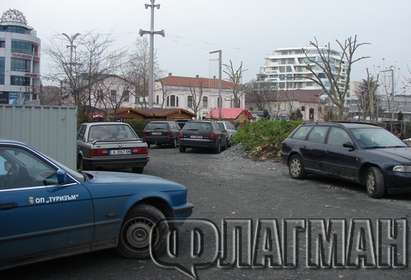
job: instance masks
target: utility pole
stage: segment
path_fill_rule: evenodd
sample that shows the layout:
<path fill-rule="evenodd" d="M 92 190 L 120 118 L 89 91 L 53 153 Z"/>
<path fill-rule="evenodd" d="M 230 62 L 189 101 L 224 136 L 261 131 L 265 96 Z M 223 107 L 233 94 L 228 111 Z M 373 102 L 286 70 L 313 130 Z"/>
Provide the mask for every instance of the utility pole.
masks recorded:
<path fill-rule="evenodd" d="M 67 39 L 69 43 L 66 47 L 70 49 L 69 67 L 70 71 L 70 77 L 69 77 L 71 89 L 75 100 L 75 104 L 78 105 L 78 97 L 76 92 L 74 92 L 74 88 L 72 86 L 73 83 L 72 80 L 74 76 L 73 73 L 73 65 L 76 64 L 73 60 L 74 50 L 75 50 L 77 46 L 75 45 L 74 44 L 75 39 L 82 34 L 78 33 L 77 33 L 71 36 L 65 33 L 62 33 L 63 36 Z"/>
<path fill-rule="evenodd" d="M 210 54 L 214 54 L 218 53 L 219 67 L 219 73 L 218 92 L 218 102 L 219 116 L 219 120 L 223 119 L 222 118 L 222 107 L 223 103 L 222 96 L 222 50 L 214 50 L 216 51 L 211 51 Z"/>
<path fill-rule="evenodd" d="M 165 31 L 163 30 L 159 31 L 155 31 L 154 28 L 154 14 L 155 8 L 160 9 L 160 5 L 159 4 L 155 4 L 155 0 L 150 0 L 151 4 L 145 4 L 145 8 L 147 9 L 151 9 L 151 22 L 150 29 L 151 30 L 147 31 L 140 29 L 139 34 L 141 36 L 148 34 L 150 35 L 150 51 L 149 82 L 148 89 L 149 87 L 149 94 L 148 98 L 149 104 L 149 108 L 153 108 L 154 94 L 154 35 L 160 35 L 165 38 Z"/>

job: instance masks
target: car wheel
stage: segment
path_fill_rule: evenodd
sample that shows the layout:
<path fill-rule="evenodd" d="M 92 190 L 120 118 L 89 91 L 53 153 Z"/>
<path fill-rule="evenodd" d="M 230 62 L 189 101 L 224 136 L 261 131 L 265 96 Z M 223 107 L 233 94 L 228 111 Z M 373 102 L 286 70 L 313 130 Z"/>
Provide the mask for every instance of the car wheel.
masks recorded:
<path fill-rule="evenodd" d="M 136 167 L 132 168 L 132 170 L 134 173 L 138 173 L 142 174 L 144 170 L 144 167 Z"/>
<path fill-rule="evenodd" d="M 379 198 L 383 197 L 385 193 L 384 178 L 380 170 L 376 167 L 370 167 L 367 171 L 365 175 L 365 184 L 367 193 L 370 197 L 375 198 Z"/>
<path fill-rule="evenodd" d="M 146 259 L 150 257 L 150 233 L 154 225 L 165 218 L 164 214 L 156 208 L 152 206 L 143 204 L 137 206 L 132 209 L 125 219 L 121 228 L 117 250 L 120 255 L 126 258 Z M 159 254 L 164 251 L 165 239 L 169 228 L 166 223 L 162 223 L 161 227 L 156 228 L 155 232 L 153 232 L 153 241 L 154 251 Z"/>
<path fill-rule="evenodd" d="M 290 177 L 291 176 L 294 179 L 302 179 L 305 177 L 305 173 L 304 166 L 303 162 L 300 156 L 296 155 L 293 155 L 289 160 L 288 164 Z"/>
<path fill-rule="evenodd" d="M 214 151 L 217 155 L 218 154 L 221 153 L 222 147 L 221 148 L 221 144 L 220 140 L 217 144 L 217 146 Z"/>
<path fill-rule="evenodd" d="M 184 147 L 180 145 L 179 149 L 181 153 L 185 153 L 186 151 L 186 147 Z"/>

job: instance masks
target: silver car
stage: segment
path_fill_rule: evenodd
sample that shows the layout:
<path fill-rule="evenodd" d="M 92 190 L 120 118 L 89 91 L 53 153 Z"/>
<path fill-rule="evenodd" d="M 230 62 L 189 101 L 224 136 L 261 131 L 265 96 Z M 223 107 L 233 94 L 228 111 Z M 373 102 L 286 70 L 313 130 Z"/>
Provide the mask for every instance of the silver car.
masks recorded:
<path fill-rule="evenodd" d="M 101 122 L 99 123 L 85 123 L 81 125 L 78 131 L 77 142 L 77 151 L 78 149 L 77 161 L 78 169 L 85 170 L 94 170 L 100 168 L 113 169 L 122 168 L 120 169 L 131 168 L 134 172 L 141 173 L 149 160 L 147 144 L 141 140 L 131 126 L 125 123 L 115 122 Z"/>
<path fill-rule="evenodd" d="M 224 128 L 228 135 L 228 145 L 231 146 L 232 142 L 232 138 L 233 136 L 237 131 L 235 127 L 231 122 L 227 121 L 220 121 L 218 122 L 221 127 Z"/>

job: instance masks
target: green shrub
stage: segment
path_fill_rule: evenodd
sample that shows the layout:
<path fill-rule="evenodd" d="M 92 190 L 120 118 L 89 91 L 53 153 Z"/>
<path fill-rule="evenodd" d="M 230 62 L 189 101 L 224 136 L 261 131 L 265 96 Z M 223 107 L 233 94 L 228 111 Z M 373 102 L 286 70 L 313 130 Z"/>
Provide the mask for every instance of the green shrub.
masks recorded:
<path fill-rule="evenodd" d="M 143 131 L 146 124 L 146 121 L 142 120 L 132 119 L 128 119 L 130 120 L 124 120 L 124 122 L 128 123 L 142 139 L 143 136 Z"/>
<path fill-rule="evenodd" d="M 301 124 L 301 121 L 269 120 L 263 120 L 263 119 L 256 122 L 249 123 L 239 129 L 234 136 L 233 141 L 238 144 L 241 144 L 244 149 L 248 152 L 251 157 L 261 159 L 274 158 L 278 157 L 281 147 L 281 143 L 297 126 Z"/>

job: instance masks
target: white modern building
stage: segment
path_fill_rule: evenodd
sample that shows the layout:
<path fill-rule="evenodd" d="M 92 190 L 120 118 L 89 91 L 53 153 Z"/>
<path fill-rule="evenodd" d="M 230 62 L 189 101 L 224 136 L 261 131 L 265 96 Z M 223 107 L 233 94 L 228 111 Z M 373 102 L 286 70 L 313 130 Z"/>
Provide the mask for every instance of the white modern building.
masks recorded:
<path fill-rule="evenodd" d="M 265 60 L 265 64 L 261 69 L 261 73 L 256 76 L 259 81 L 271 82 L 276 89 L 283 90 L 315 90 L 322 89 L 308 77 L 313 77 L 313 75 L 307 68 L 309 61 L 303 49 L 305 50 L 310 60 L 320 61 L 320 54 L 314 47 L 307 47 L 305 48 L 283 48 L 277 49 L 269 56 Z M 343 63 L 340 63 L 341 59 L 341 54 L 333 49 L 330 53 L 333 70 L 338 73 L 342 64 L 341 78 L 339 80 L 340 85 L 343 86 L 346 78 L 346 70 Z M 318 67 L 314 68 L 321 78 L 325 79 L 323 81 L 327 87 L 328 82 L 326 79 L 325 73 Z"/>
<path fill-rule="evenodd" d="M 38 102 L 38 94 L 40 90 L 40 47 L 41 43 L 34 29 L 27 24 L 27 20 L 21 12 L 17 10 L 12 9 L 3 13 L 0 19 L 0 104 L 30 104 Z"/>

